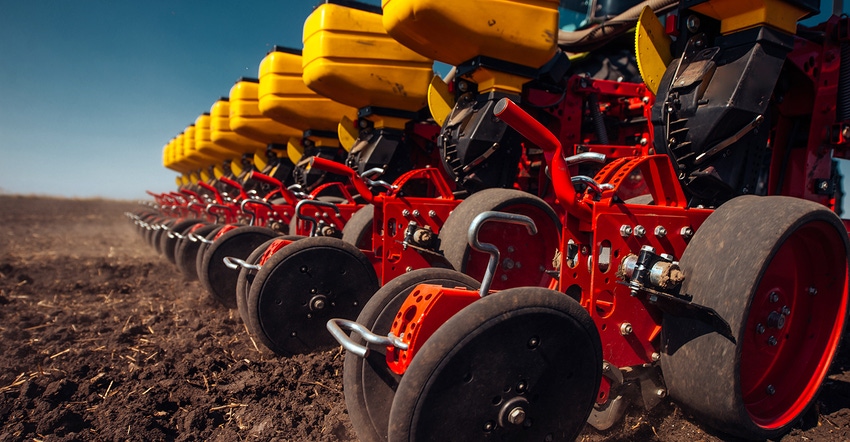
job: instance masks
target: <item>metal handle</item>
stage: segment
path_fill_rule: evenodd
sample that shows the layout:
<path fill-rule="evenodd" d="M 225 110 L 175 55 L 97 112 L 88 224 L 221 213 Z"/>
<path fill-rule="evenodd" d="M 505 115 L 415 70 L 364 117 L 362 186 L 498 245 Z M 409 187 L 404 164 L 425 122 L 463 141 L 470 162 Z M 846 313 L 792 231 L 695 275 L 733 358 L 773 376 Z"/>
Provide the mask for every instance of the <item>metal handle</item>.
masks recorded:
<path fill-rule="evenodd" d="M 246 206 L 252 204 L 256 204 L 267 208 L 271 212 L 275 211 L 274 210 L 271 204 L 261 199 L 256 199 L 250 198 L 242 201 L 240 205 L 240 210 L 244 213 L 250 214 L 250 220 L 248 224 L 254 226 L 257 220 L 258 216 L 257 212 L 253 210 L 249 210 Z"/>
<path fill-rule="evenodd" d="M 319 221 L 314 217 L 307 215 L 301 213 L 301 208 L 306 205 L 329 207 L 333 208 L 339 218 L 341 214 L 338 207 L 333 203 L 314 200 L 306 200 L 306 199 L 298 202 L 295 209 L 296 218 L 302 219 L 308 222 L 312 223 L 311 236 L 316 236 Z"/>
<path fill-rule="evenodd" d="M 378 186 L 386 188 L 388 190 L 394 190 L 395 186 L 383 180 L 373 180 L 367 177 L 370 175 L 381 175 L 385 172 L 383 168 L 375 167 L 364 172 L 360 175 L 363 180 L 371 187 L 378 187 Z"/>
<path fill-rule="evenodd" d="M 601 153 L 593 152 L 584 152 L 564 158 L 564 160 L 568 166 L 585 163 L 587 162 L 604 163 L 606 160 L 606 155 Z"/>
<path fill-rule="evenodd" d="M 195 242 L 200 242 L 204 244 L 212 244 L 214 241 L 209 240 L 202 236 L 198 235 L 194 233 L 190 233 L 187 237 L 190 241 Z"/>
<path fill-rule="evenodd" d="M 514 224 L 525 225 L 530 235 L 537 235 L 537 229 L 533 220 L 527 216 L 495 211 L 485 211 L 476 216 L 471 223 L 468 233 L 468 243 L 475 250 L 490 254 L 490 257 L 485 274 L 482 280 L 479 293 L 482 298 L 487 295 L 500 260 L 500 253 L 498 249 L 495 245 L 488 243 L 481 243 L 478 238 L 479 231 L 485 222 L 492 221 L 496 221 Z"/>
<path fill-rule="evenodd" d="M 365 326 L 350 320 L 338 318 L 334 318 L 327 322 L 327 328 L 337 342 L 341 345 L 348 351 L 362 358 L 366 358 L 370 351 L 367 347 L 356 343 L 343 331 L 343 329 L 351 332 L 355 332 L 361 335 L 364 340 L 369 343 L 382 346 L 393 346 L 404 351 L 408 349 L 408 345 L 399 338 L 390 333 L 386 336 L 377 335 L 368 330 Z"/>
<path fill-rule="evenodd" d="M 224 257 L 223 260 L 225 266 L 231 269 L 237 270 L 241 268 L 258 271 L 262 269 L 262 266 L 258 264 L 251 264 L 241 259 L 234 257 Z"/>

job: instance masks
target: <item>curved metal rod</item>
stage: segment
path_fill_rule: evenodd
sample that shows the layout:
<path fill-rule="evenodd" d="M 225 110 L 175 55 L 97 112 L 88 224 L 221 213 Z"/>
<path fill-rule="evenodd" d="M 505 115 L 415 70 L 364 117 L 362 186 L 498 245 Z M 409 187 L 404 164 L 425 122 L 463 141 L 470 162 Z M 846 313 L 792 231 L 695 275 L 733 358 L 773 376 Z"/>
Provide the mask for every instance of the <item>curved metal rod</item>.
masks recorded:
<path fill-rule="evenodd" d="M 498 249 L 495 245 L 488 243 L 481 243 L 478 238 L 479 231 L 485 222 L 492 221 L 496 221 L 514 224 L 525 225 L 530 235 L 537 235 L 537 229 L 533 220 L 527 216 L 495 211 L 485 211 L 476 216 L 471 223 L 468 233 L 468 243 L 475 250 L 488 253 L 490 257 L 485 274 L 481 282 L 479 293 L 482 298 L 487 295 L 499 263 L 500 259 L 500 253 Z"/>
<path fill-rule="evenodd" d="M 167 237 L 170 239 L 175 239 L 173 238 L 182 239 L 185 237 L 183 235 L 178 232 L 170 230 L 169 230 L 167 234 Z"/>
<path fill-rule="evenodd" d="M 301 208 L 305 205 L 309 205 L 327 207 L 333 208 L 337 216 L 341 216 L 339 209 L 335 204 L 328 202 L 313 200 L 309 200 L 305 199 L 298 202 L 295 208 L 296 219 L 298 218 L 306 221 L 312 223 L 311 232 L 311 236 L 315 236 L 319 221 L 314 217 L 307 215 L 301 213 Z"/>
<path fill-rule="evenodd" d="M 256 221 L 258 217 L 256 211 L 250 210 L 246 208 L 246 205 L 255 204 L 263 206 L 267 208 L 271 212 L 275 211 L 274 210 L 271 204 L 261 199 L 256 199 L 251 198 L 243 200 L 240 204 L 240 210 L 244 213 L 250 214 L 250 220 L 248 224 L 254 226 Z"/>
<path fill-rule="evenodd" d="M 373 188 L 378 186 L 383 187 L 389 190 L 394 190 L 396 186 L 383 180 L 373 180 L 366 177 L 374 174 L 381 175 L 385 172 L 384 169 L 377 167 L 371 169 L 367 170 L 360 174 L 360 176 L 366 184 Z"/>
<path fill-rule="evenodd" d="M 390 333 L 386 336 L 377 335 L 368 330 L 365 326 L 350 320 L 338 318 L 328 320 L 326 327 L 339 344 L 348 351 L 362 358 L 366 358 L 371 350 L 367 348 L 368 347 L 355 343 L 342 329 L 360 334 L 363 339 L 369 343 L 381 346 L 393 346 L 402 350 L 408 350 L 408 345 L 399 338 Z"/>
<path fill-rule="evenodd" d="M 225 266 L 231 269 L 238 270 L 241 268 L 258 271 L 262 269 L 262 265 L 256 264 L 251 264 L 244 260 L 234 257 L 224 257 L 223 260 Z"/>
<path fill-rule="evenodd" d="M 597 194 L 601 194 L 605 190 L 610 190 L 614 188 L 613 184 L 605 183 L 601 184 L 597 182 L 592 178 L 584 175 L 580 175 L 571 177 L 571 182 L 575 184 L 579 183 L 584 184 L 591 190 Z"/>
<path fill-rule="evenodd" d="M 606 155 L 601 153 L 593 152 L 585 152 L 563 158 L 566 164 L 570 166 L 584 163 L 588 162 L 603 163 L 606 161 Z"/>
<path fill-rule="evenodd" d="M 198 235 L 193 232 L 188 235 L 187 236 L 188 239 L 193 242 L 200 242 L 204 244 L 212 244 L 214 241 L 209 240 L 202 236 Z"/>

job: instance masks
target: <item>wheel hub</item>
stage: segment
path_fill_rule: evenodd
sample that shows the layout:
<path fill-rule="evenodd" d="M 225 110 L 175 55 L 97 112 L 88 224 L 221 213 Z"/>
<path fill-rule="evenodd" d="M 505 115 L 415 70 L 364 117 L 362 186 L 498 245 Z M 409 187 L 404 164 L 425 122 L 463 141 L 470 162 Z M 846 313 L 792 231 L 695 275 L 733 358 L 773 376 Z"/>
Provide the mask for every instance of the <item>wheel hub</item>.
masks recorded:
<path fill-rule="evenodd" d="M 528 400 L 521 396 L 517 396 L 505 402 L 500 409 L 498 422 L 501 427 L 516 426 L 520 426 L 526 424 L 525 426 L 531 426 L 531 420 L 527 418 Z"/>
<path fill-rule="evenodd" d="M 324 295 L 317 295 L 312 297 L 309 303 L 309 307 L 311 311 L 321 311 L 326 307 L 327 303 L 327 297 Z"/>

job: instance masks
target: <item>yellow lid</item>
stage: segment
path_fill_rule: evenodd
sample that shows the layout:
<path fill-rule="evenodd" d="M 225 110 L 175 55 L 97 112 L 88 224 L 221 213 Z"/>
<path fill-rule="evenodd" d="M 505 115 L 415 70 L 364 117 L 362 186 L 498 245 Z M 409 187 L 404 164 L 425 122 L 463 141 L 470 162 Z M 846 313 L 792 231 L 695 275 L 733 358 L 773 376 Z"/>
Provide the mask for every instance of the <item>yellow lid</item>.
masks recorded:
<path fill-rule="evenodd" d="M 242 136 L 267 144 L 285 144 L 291 136 L 300 136 L 303 131 L 281 123 L 265 116 L 260 112 L 258 95 L 259 79 L 243 78 L 234 84 L 230 91 L 230 126 L 233 131 Z"/>
<path fill-rule="evenodd" d="M 204 154 L 215 158 L 220 161 L 238 156 L 238 153 L 212 142 L 211 137 L 211 117 L 209 113 L 204 113 L 197 118 L 195 122 L 195 149 Z"/>
<path fill-rule="evenodd" d="M 689 7 L 696 11 L 721 21 L 721 33 L 725 35 L 742 30 L 758 26 L 768 25 L 792 34 L 796 33 L 797 21 L 808 15 L 810 11 L 792 2 L 780 0 L 721 1 L 715 0 L 709 0 Z"/>
<path fill-rule="evenodd" d="M 318 94 L 306 86 L 302 78 L 302 59 L 300 51 L 276 47 L 261 62 L 259 70 L 259 109 L 263 115 L 303 131 L 307 130 L 329 132 L 336 132 L 338 123 L 344 114 L 353 119 L 356 115 L 356 109 L 336 102 Z"/>
<path fill-rule="evenodd" d="M 243 153 L 251 153 L 258 148 L 267 144 L 240 135 L 233 131 L 230 126 L 230 104 L 228 98 L 221 98 L 214 103 L 210 110 L 211 118 L 211 140 L 215 143 L 234 152 Z"/>
<path fill-rule="evenodd" d="M 303 80 L 309 88 L 336 101 L 358 108 L 370 106 L 413 111 L 417 111 L 426 105 L 426 92 L 433 73 L 433 60 L 420 55 L 404 46 L 388 35 L 383 26 L 379 7 L 369 10 L 325 2 L 317 7 L 305 22 L 303 34 Z M 368 9 L 369 5 L 361 5 Z"/>
<path fill-rule="evenodd" d="M 383 14 L 383 25 L 389 34 L 404 45 L 425 56 L 448 64 L 457 66 L 478 56 L 488 57 L 534 68 L 542 66 L 552 58 L 556 51 L 557 41 L 559 0 L 473 0 L 457 1 L 435 0 L 382 0 Z"/>

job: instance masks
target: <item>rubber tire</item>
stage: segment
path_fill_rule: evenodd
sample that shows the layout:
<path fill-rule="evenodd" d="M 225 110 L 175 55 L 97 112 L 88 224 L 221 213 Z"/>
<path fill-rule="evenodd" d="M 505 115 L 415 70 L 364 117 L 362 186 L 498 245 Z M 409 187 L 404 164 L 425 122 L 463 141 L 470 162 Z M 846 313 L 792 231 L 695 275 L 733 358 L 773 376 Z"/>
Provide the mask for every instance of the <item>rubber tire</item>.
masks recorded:
<path fill-rule="evenodd" d="M 373 228 L 375 206 L 368 204 L 357 210 L 346 223 L 342 232 L 342 240 L 362 250 L 372 250 Z"/>
<path fill-rule="evenodd" d="M 368 258 L 357 248 L 339 239 L 330 237 L 309 237 L 287 245 L 268 259 L 256 276 L 250 290 L 248 300 L 249 330 L 267 347 L 278 355 L 289 356 L 335 347 L 337 343 L 326 329 L 326 323 L 331 318 L 355 319 L 369 299 L 380 287 L 374 268 Z M 313 297 L 312 288 L 328 297 L 325 310 L 309 313 L 308 301 L 300 301 Z M 303 263 L 320 262 L 324 264 L 334 264 L 335 267 L 311 268 Z M 291 336 L 293 326 L 302 334 Z M 298 323 L 285 322 L 297 317 Z M 267 321 L 274 317 L 274 323 Z"/>
<path fill-rule="evenodd" d="M 261 243 L 281 235 L 268 228 L 256 226 L 241 226 L 225 233 L 214 241 L 205 252 L 199 275 L 199 279 L 202 285 L 213 298 L 224 306 L 230 309 L 237 309 L 236 298 L 236 286 L 239 272 L 227 267 L 222 260 L 226 257 L 233 257 L 245 260 Z"/>
<path fill-rule="evenodd" d="M 347 352 L 344 361 L 343 381 L 345 400 L 350 419 L 359 439 L 364 442 L 386 441 L 390 408 L 392 404 L 398 379 L 387 367 L 385 358 L 386 348 L 370 345 L 368 360 Z M 400 308 L 414 288 L 420 284 L 431 284 L 477 290 L 480 284 L 469 276 L 449 269 L 435 268 L 423 268 L 398 276 L 379 289 L 366 304 L 356 321 L 378 335 L 387 336 Z M 356 332 L 352 337 L 353 341 L 361 345 L 368 345 Z"/>
<path fill-rule="evenodd" d="M 510 277 L 504 281 L 500 278 L 507 277 L 504 266 L 498 267 L 491 286 L 493 290 L 524 286 L 548 286 L 552 279 L 544 270 L 553 268 L 551 263 L 560 242 L 561 224 L 558 216 L 550 205 L 538 197 L 522 191 L 511 189 L 485 189 L 472 195 L 458 205 L 447 219 L 439 233 L 440 245 L 445 257 L 454 269 L 471 276 L 479 281 L 483 278 L 489 258 L 487 254 L 472 250 L 468 243 L 468 234 L 469 228 L 476 216 L 485 211 L 499 211 L 529 216 L 535 220 L 538 230 L 537 235 L 528 235 L 525 226 L 494 222 L 487 223 L 482 227 L 479 237 L 481 241 L 493 243 L 499 248 L 503 262 L 509 258 L 518 262 L 525 261 L 524 265 L 510 270 Z M 516 239 L 514 254 L 499 243 L 512 237 Z"/>
<path fill-rule="evenodd" d="M 160 248 L 162 252 L 171 263 L 176 265 L 175 254 L 175 249 L 180 238 L 176 237 L 169 238 L 168 234 L 164 234 L 160 239 Z M 171 231 L 182 235 L 184 234 L 195 225 L 203 222 L 197 219 L 189 219 L 177 223 L 171 227 Z"/>
<path fill-rule="evenodd" d="M 196 256 L 195 267 L 195 272 L 199 280 L 202 272 L 202 268 L 204 260 L 204 257 L 211 244 L 205 242 L 201 242 L 199 246 Z M 226 224 L 218 224 L 216 228 L 211 231 L 206 235 L 205 240 L 209 241 L 213 241 L 218 234 L 220 230 L 226 226 Z"/>
<path fill-rule="evenodd" d="M 839 344 L 847 312 L 848 235 L 842 221 L 823 205 L 797 198 L 742 196 L 725 203 L 709 216 L 695 234 L 680 260 L 680 265 L 686 276 L 681 292 L 692 296 L 694 303 L 712 308 L 729 323 L 735 343 L 722 336 L 704 323 L 668 315 L 663 318 L 661 366 L 670 396 L 694 415 L 716 429 L 747 439 L 774 438 L 787 432 L 799 419 L 814 400 Z M 804 293 L 795 298 L 781 334 L 769 329 L 761 335 L 756 332 L 756 324 L 764 314 L 764 307 L 780 309 L 786 298 L 769 306 L 769 293 L 801 293 L 809 283 L 816 281 L 819 286 L 816 298 Z M 792 402 L 772 422 L 770 416 L 753 417 L 745 400 L 745 387 L 752 402 L 754 394 L 763 396 L 758 406 L 769 405 L 790 397 Z M 789 355 L 794 366 L 771 362 L 767 370 L 755 370 L 759 386 L 746 386 L 750 381 L 741 374 L 781 354 Z M 829 342 L 797 342 L 791 337 L 800 335 L 799 326 L 816 324 Z M 777 257 L 781 266 L 786 256 L 793 256 L 795 264 L 792 271 L 771 269 L 772 260 Z M 766 360 L 761 350 L 768 347 L 767 338 L 774 334 L 779 335 L 780 343 Z M 805 358 L 804 351 L 821 360 L 818 367 L 795 367 Z M 785 387 L 800 379 L 811 380 L 803 387 L 809 397 Z M 767 392 L 777 379 L 775 392 L 782 395 L 771 401 Z M 784 290 L 783 280 L 794 278 L 793 290 Z M 817 270 L 809 274 L 800 274 L 799 269 L 808 269 L 807 261 Z M 811 239 L 797 236 L 813 233 L 815 227 L 824 228 Z M 790 255 L 781 247 L 786 244 L 795 248 Z M 804 330 L 805 339 L 810 339 L 811 330 Z M 772 382 L 765 388 L 759 388 L 764 382 Z M 831 254 L 835 259 L 826 259 Z"/>
<path fill-rule="evenodd" d="M 178 270 L 187 280 L 198 280 L 197 265 L 196 266 L 197 256 L 202 244 L 201 242 L 193 241 L 186 238 L 180 240 L 175 248 L 175 263 Z M 212 224 L 207 224 L 192 232 L 198 236 L 205 237 L 211 232 L 219 229 L 222 225 Z"/>
<path fill-rule="evenodd" d="M 491 294 L 471 304 L 446 321 L 422 346 L 411 362 L 398 387 L 390 414 L 389 441 L 442 440 L 450 430 L 452 440 L 480 440 L 485 438 L 503 440 L 574 440 L 583 428 L 594 404 L 601 380 L 602 350 L 599 334 L 589 314 L 575 300 L 556 291 L 538 287 L 521 287 Z M 507 405 L 521 398 L 526 399 L 526 425 L 499 424 L 499 409 L 512 408 Z M 489 433 L 484 429 L 488 421 L 496 426 Z M 531 343 L 537 337 L 537 346 Z"/>
<path fill-rule="evenodd" d="M 247 308 L 247 301 L 251 286 L 258 271 L 251 270 L 244 268 L 240 268 L 236 288 L 236 297 L 237 307 L 240 317 L 247 326 L 249 320 Z M 256 248 L 245 260 L 248 264 L 257 264 L 270 245 L 277 240 L 296 240 L 305 238 L 301 236 L 289 235 L 272 238 L 267 241 Z"/>

